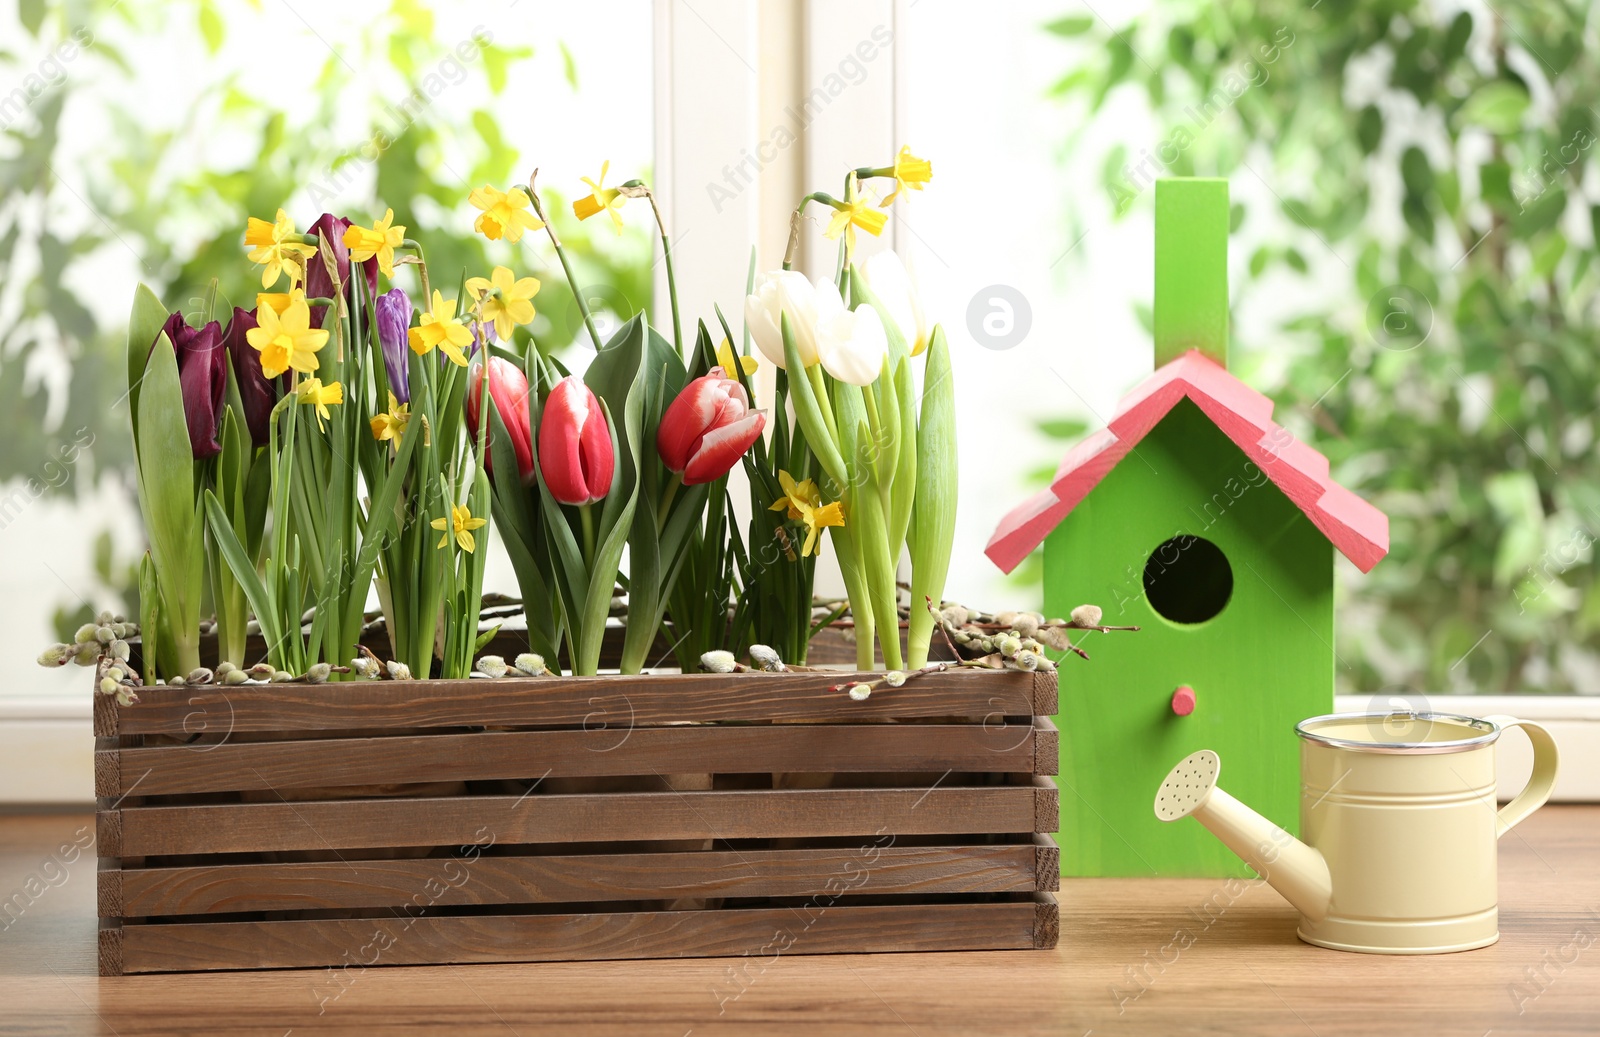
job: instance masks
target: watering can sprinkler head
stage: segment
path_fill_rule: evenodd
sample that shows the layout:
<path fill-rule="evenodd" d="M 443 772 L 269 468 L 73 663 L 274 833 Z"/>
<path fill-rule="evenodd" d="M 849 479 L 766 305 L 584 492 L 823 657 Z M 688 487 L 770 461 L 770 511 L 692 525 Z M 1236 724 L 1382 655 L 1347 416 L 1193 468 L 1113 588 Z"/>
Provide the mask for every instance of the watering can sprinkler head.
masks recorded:
<path fill-rule="evenodd" d="M 1331 874 L 1322 855 L 1217 786 L 1221 768 L 1220 757 L 1212 750 L 1201 750 L 1190 755 L 1171 770 L 1158 790 L 1153 807 L 1159 820 L 1170 822 L 1192 815 L 1283 895 L 1306 917 L 1318 921 L 1326 915 L 1332 896 Z"/>

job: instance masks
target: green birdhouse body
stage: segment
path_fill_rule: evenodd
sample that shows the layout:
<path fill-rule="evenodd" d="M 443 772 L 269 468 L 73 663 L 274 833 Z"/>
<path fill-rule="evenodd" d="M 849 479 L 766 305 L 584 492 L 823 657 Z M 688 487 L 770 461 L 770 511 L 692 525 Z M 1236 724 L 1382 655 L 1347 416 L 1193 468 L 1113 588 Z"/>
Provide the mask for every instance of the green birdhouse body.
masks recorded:
<path fill-rule="evenodd" d="M 1367 571 L 1388 551 L 1387 519 L 1329 477 L 1327 460 L 1271 420 L 1272 403 L 1225 371 L 1227 194 L 1225 181 L 1157 182 L 1156 372 L 1127 396 L 1107 427 L 1073 448 L 1048 488 L 1008 514 L 989 544 L 988 555 L 1007 572 L 1043 542 L 1045 611 L 1062 616 L 1086 601 L 1102 607 L 1105 625 L 1138 625 L 1139 632 L 1089 637 L 1090 661 L 1069 660 L 1061 667 L 1061 854 L 1065 875 L 1250 875 L 1234 854 L 1199 825 L 1162 824 L 1151 810 L 1156 788 L 1174 764 L 1196 750 L 1215 749 L 1223 762 L 1226 789 L 1293 834 L 1298 832 L 1298 720 L 1332 711 L 1335 655 L 1333 570 L 1335 549 Z"/>

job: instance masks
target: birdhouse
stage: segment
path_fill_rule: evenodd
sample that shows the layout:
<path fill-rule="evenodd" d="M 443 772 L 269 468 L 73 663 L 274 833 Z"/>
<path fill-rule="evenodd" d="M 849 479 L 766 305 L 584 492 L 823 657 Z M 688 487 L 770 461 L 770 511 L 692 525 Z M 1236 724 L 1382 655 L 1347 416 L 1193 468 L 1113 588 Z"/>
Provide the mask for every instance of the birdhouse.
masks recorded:
<path fill-rule="evenodd" d="M 1228 761 L 1228 788 L 1292 834 L 1298 829 L 1298 720 L 1331 711 L 1336 660 L 1333 577 L 1335 549 L 1366 573 L 1388 552 L 1388 522 L 1382 513 L 1330 479 L 1328 460 L 1272 419 L 1273 404 L 1227 371 L 1228 305 L 1226 255 L 1230 216 L 1226 180 L 1162 180 L 1156 184 L 1155 372 L 1123 399 L 1106 427 L 1071 449 L 1048 486 L 1004 517 L 986 551 L 1008 573 L 1043 543 L 1045 610 L 1059 616 L 1086 600 L 1102 606 L 1105 624 L 1140 626 L 1141 632 L 1091 641 L 1092 663 L 1061 670 L 1061 854 L 1064 874 L 1088 876 L 1249 875 L 1230 851 L 1199 826 L 1162 825 L 1150 811 L 1150 796 L 1175 760 L 1206 748 Z"/>

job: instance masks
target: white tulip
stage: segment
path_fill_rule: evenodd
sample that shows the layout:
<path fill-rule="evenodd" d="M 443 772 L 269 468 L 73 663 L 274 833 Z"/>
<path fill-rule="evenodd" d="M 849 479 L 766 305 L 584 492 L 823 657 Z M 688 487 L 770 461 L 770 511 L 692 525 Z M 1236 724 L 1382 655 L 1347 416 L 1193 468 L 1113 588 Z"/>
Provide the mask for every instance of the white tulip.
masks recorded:
<path fill-rule="evenodd" d="M 787 314 L 795 344 L 804 365 L 810 366 L 818 362 L 817 327 L 820 314 L 817 288 L 800 272 L 789 270 L 779 270 L 757 275 L 753 292 L 745 300 L 745 318 L 751 335 L 762 353 L 779 368 L 786 368 L 780 321 L 782 315 Z M 839 296 L 835 288 L 834 300 Z"/>
<path fill-rule="evenodd" d="M 860 386 L 870 385 L 880 375 L 888 350 L 887 334 L 878 312 L 865 304 L 854 310 L 845 309 L 840 302 L 838 309 L 819 319 L 817 326 L 817 347 L 820 361 L 825 371 L 837 380 Z M 838 296 L 837 289 L 830 284 L 835 300 Z M 819 290 L 819 299 L 827 294 Z"/>
<path fill-rule="evenodd" d="M 914 271 L 893 251 L 882 251 L 868 258 L 860 267 L 860 272 L 866 283 L 898 330 L 911 356 L 920 355 L 927 348 L 930 331 Z"/>

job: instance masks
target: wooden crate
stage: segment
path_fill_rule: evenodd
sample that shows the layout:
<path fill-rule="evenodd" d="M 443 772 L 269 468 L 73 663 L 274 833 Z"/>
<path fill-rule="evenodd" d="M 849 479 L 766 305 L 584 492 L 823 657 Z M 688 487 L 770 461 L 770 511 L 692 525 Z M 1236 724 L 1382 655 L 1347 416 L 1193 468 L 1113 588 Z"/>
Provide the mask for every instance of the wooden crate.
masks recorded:
<path fill-rule="evenodd" d="M 857 703 L 829 688 L 851 677 L 843 673 L 697 675 L 155 688 L 130 708 L 95 696 L 101 974 L 204 970 L 747 955 L 1054 947 L 1057 938 L 1058 814 L 1055 674 L 964 670 L 926 675 Z"/>

